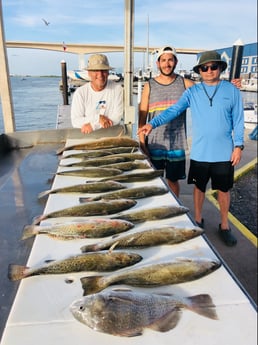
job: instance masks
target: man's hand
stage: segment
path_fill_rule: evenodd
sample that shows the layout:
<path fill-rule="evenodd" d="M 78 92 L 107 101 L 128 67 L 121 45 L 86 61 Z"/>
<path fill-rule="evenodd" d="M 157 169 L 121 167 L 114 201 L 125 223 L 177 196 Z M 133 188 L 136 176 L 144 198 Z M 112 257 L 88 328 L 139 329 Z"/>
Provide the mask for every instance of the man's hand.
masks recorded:
<path fill-rule="evenodd" d="M 142 127 L 138 129 L 137 134 L 137 135 L 141 134 L 145 134 L 146 137 L 152 130 L 152 126 L 151 124 L 147 124 Z"/>
<path fill-rule="evenodd" d="M 84 124 L 81 128 L 81 132 L 87 134 L 91 133 L 93 130 L 93 129 L 90 123 L 86 123 L 88 124 Z"/>
<path fill-rule="evenodd" d="M 239 78 L 237 79 L 233 79 L 232 78 L 231 83 L 237 87 L 239 90 L 241 87 L 241 79 Z"/>
<path fill-rule="evenodd" d="M 107 128 L 113 126 L 113 121 L 108 118 L 107 116 L 103 115 L 99 115 L 99 122 L 101 127 L 103 128 Z"/>
<path fill-rule="evenodd" d="M 236 166 L 240 162 L 242 154 L 242 150 L 240 148 L 236 147 L 235 147 L 233 151 L 231 156 L 231 160 L 232 166 Z"/>

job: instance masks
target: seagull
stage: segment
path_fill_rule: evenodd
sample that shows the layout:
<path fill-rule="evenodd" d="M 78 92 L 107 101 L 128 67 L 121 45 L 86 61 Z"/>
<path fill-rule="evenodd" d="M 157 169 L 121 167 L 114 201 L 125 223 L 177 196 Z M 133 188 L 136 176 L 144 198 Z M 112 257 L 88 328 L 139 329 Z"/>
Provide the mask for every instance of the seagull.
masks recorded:
<path fill-rule="evenodd" d="M 42 20 L 45 24 L 47 27 L 50 23 L 51 22 L 47 22 L 43 17 Z"/>

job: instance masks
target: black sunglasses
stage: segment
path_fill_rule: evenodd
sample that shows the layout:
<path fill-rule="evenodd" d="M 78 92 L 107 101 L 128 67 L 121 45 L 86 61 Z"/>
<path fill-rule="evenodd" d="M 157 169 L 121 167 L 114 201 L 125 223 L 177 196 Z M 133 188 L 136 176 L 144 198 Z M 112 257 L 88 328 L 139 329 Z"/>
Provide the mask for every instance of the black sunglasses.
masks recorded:
<path fill-rule="evenodd" d="M 213 64 L 209 66 L 205 65 L 200 66 L 201 71 L 203 72 L 207 72 L 209 69 L 209 68 L 213 71 L 217 70 L 219 68 L 219 64 Z"/>

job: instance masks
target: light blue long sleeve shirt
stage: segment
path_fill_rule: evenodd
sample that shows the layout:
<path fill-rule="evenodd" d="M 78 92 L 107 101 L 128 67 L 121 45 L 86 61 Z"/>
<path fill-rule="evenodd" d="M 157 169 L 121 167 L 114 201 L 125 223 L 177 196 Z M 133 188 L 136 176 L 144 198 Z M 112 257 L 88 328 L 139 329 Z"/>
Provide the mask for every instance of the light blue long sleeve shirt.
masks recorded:
<path fill-rule="evenodd" d="M 244 117 L 242 97 L 240 92 L 234 85 L 227 81 L 220 81 L 216 92 L 212 100 L 212 107 L 210 101 L 203 88 L 205 88 L 210 98 L 212 97 L 217 87 L 199 83 L 187 89 L 177 103 L 164 111 L 158 116 L 152 119 L 149 123 L 155 128 L 169 122 L 178 116 L 186 109 L 190 107 L 192 119 L 192 141 L 190 158 L 197 161 L 208 162 L 215 162 L 230 161 L 234 146 L 243 145 L 244 141 Z"/>

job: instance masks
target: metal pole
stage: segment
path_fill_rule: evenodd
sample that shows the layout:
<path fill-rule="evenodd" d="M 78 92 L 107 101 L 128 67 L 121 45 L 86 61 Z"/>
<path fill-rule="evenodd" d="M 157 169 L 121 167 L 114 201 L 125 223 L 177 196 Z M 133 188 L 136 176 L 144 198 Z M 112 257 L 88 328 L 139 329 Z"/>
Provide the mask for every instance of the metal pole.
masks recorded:
<path fill-rule="evenodd" d="M 231 66 L 229 80 L 230 82 L 232 79 L 236 79 L 240 78 L 242 62 L 243 50 L 244 46 L 242 41 L 241 40 L 237 40 L 234 44 L 233 46 L 233 50 L 231 62 Z"/>
<path fill-rule="evenodd" d="M 11 90 L 11 85 L 9 75 L 9 71 L 5 41 L 4 27 L 3 23 L 2 4 L 1 0 L 0 1 L 0 93 L 2 105 L 2 109 L 4 125 L 5 131 L 6 133 L 15 131 L 15 122 L 13 104 Z"/>
<path fill-rule="evenodd" d="M 66 63 L 63 59 L 61 62 L 62 78 L 62 87 L 63 99 L 63 103 L 64 105 L 68 105 L 68 92 L 67 75 Z"/>
<path fill-rule="evenodd" d="M 125 111 L 124 116 L 124 124 L 135 123 L 135 110 L 132 105 L 133 97 L 133 91 L 132 93 L 133 87 L 133 37 L 134 15 L 134 0 L 124 0 L 125 8 L 125 47 L 124 54 L 125 58 L 124 65 L 124 107 Z"/>

